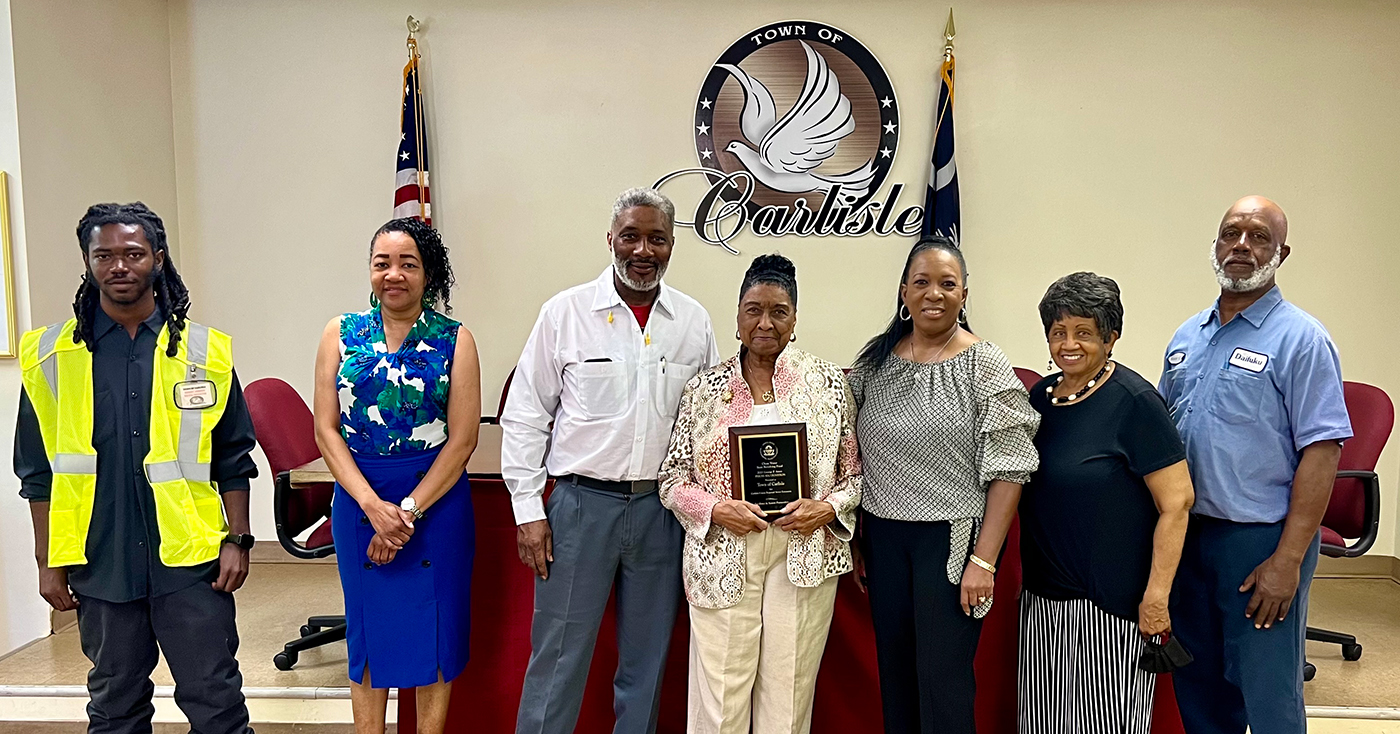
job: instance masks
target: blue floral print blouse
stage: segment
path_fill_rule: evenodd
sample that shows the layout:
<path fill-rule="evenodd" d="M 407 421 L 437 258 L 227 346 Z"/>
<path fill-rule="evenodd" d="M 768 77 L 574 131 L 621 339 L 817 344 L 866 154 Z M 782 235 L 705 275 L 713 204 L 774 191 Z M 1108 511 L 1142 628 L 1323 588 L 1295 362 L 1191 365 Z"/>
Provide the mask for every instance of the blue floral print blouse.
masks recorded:
<path fill-rule="evenodd" d="M 355 453 L 375 455 L 401 454 L 434 448 L 446 442 L 449 379 L 460 322 L 426 308 L 395 354 L 388 352 L 380 310 L 376 308 L 364 312 L 344 314 L 340 327 L 340 367 L 338 373 L 338 392 L 341 411 L 341 432 L 349 448 Z"/>

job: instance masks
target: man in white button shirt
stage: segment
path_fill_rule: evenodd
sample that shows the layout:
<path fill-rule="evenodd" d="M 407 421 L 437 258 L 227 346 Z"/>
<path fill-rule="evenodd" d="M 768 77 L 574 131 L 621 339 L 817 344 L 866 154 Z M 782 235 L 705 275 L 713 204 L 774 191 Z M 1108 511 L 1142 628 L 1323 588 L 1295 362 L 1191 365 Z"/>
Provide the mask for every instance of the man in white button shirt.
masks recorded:
<path fill-rule="evenodd" d="M 616 579 L 619 662 L 614 681 L 616 734 L 650 734 L 655 731 L 665 662 L 681 597 L 682 528 L 656 494 L 658 469 L 666 453 L 683 387 L 694 375 L 719 361 L 709 315 L 698 302 L 662 283 L 674 242 L 674 205 L 653 188 L 624 191 L 615 202 L 607 240 L 614 262 L 595 281 L 568 289 L 545 303 L 520 358 L 500 422 L 503 429 L 502 473 L 512 496 L 521 560 L 537 574 L 531 655 L 518 716 L 517 734 L 570 734 L 577 721 L 600 620 Z M 541 501 L 547 475 L 557 478 L 547 506 Z"/>

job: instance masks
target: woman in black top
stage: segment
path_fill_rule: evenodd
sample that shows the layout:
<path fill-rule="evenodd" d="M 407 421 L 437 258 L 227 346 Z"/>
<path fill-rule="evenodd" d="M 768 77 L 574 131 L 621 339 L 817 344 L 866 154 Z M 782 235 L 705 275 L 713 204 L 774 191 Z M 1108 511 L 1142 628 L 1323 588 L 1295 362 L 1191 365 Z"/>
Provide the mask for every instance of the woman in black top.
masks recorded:
<path fill-rule="evenodd" d="M 1073 732 L 1149 732 L 1154 678 L 1136 665 L 1148 639 L 1170 630 L 1168 600 L 1186 532 L 1193 491 L 1180 438 L 1162 397 L 1141 376 L 1109 359 L 1123 325 L 1118 285 L 1110 279 L 1080 271 L 1052 283 L 1039 306 L 1051 357 L 1062 372 L 1042 379 L 1030 392 L 1031 404 L 1043 417 L 1034 441 L 1041 460 L 1020 500 L 1023 577 L 1019 670 L 1021 734 Z"/>

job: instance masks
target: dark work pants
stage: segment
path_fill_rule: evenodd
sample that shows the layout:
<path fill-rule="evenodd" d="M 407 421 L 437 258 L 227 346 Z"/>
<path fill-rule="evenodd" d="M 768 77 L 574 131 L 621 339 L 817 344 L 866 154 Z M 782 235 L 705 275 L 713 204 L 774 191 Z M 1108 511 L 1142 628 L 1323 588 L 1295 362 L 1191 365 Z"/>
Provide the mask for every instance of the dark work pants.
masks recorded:
<path fill-rule="evenodd" d="M 883 519 L 867 513 L 863 517 L 863 549 L 875 636 L 885 732 L 889 734 L 970 734 L 975 732 L 975 680 L 973 666 L 980 635 L 982 621 L 965 615 L 960 605 L 960 587 L 948 580 L 946 568 L 949 556 L 950 528 L 949 522 L 909 522 Z"/>
<path fill-rule="evenodd" d="M 1186 734 L 1244 734 L 1246 727 L 1261 734 L 1302 734 L 1306 731 L 1302 675 L 1308 592 L 1318 558 L 1319 538 L 1315 538 L 1301 565 L 1299 588 L 1284 622 L 1276 622 L 1268 629 L 1255 629 L 1253 620 L 1244 617 L 1252 592 L 1239 592 L 1239 587 L 1256 566 L 1275 552 L 1284 524 L 1239 523 L 1192 516 L 1171 600 L 1173 631 L 1195 660 L 1174 672 L 1174 687 Z"/>
<path fill-rule="evenodd" d="M 553 535 L 553 556 L 548 581 L 536 578 L 531 652 L 518 713 L 517 734 L 567 734 L 575 730 L 599 628 L 610 596 L 615 588 L 618 665 L 614 678 L 614 734 L 651 734 L 656 731 L 664 669 L 683 593 L 681 572 L 684 532 L 673 514 L 662 506 L 656 493 L 626 495 L 587 488 L 570 481 L 557 482 L 545 508 Z"/>
<path fill-rule="evenodd" d="M 89 597 L 80 598 L 78 618 L 82 650 L 94 665 L 88 676 L 90 734 L 147 734 L 152 731 L 154 685 L 149 677 L 158 663 L 158 650 L 164 654 L 176 684 L 174 699 L 191 724 L 192 734 L 250 734 L 249 716 L 241 689 L 242 679 L 235 656 L 239 644 L 233 595 L 217 591 L 202 581 L 168 595 L 123 603 L 112 603 Z"/>

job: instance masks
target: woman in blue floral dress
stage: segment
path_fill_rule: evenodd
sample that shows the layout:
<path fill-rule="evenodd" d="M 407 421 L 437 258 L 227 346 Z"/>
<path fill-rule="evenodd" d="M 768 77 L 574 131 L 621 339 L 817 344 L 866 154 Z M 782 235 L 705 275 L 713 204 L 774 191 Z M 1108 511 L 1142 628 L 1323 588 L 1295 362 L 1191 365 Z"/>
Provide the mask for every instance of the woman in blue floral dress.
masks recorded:
<path fill-rule="evenodd" d="M 316 364 L 315 411 L 317 442 L 337 483 L 331 524 L 345 599 L 352 701 L 357 731 L 383 732 L 388 688 L 416 688 L 419 731 L 443 731 L 451 683 L 469 659 L 471 574 L 474 551 L 474 519 L 465 467 L 477 441 L 480 412 L 479 360 L 472 334 L 436 308 L 446 309 L 453 278 L 446 250 L 437 231 L 415 219 L 395 219 L 381 227 L 372 240 L 370 260 L 371 310 L 332 319 L 322 337 Z"/>

